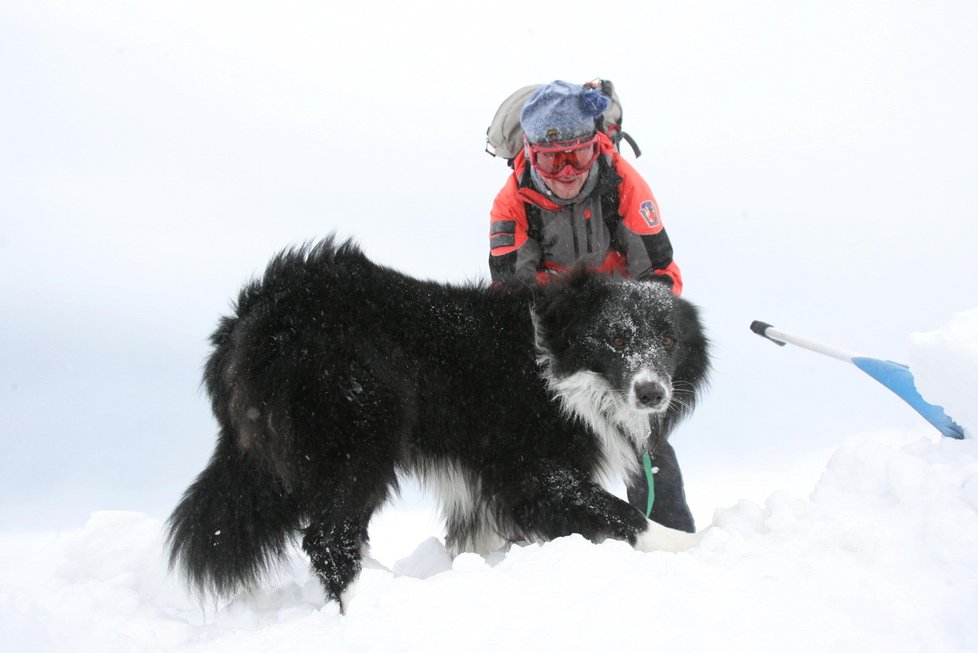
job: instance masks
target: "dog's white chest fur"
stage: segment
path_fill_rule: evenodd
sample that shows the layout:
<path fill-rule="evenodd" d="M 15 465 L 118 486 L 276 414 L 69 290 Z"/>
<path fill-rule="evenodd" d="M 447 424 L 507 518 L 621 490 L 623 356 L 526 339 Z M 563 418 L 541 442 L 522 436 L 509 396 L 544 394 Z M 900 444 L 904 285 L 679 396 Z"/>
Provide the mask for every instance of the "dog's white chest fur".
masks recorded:
<path fill-rule="evenodd" d="M 638 455 L 650 433 L 649 414 L 629 409 L 616 395 L 608 383 L 597 374 L 587 371 L 578 372 L 563 378 L 556 378 L 549 370 L 549 365 L 544 365 L 544 376 L 549 388 L 554 392 L 565 411 L 583 421 L 598 437 L 602 453 L 598 466 L 599 474 L 607 484 L 629 476 L 638 471 Z"/>

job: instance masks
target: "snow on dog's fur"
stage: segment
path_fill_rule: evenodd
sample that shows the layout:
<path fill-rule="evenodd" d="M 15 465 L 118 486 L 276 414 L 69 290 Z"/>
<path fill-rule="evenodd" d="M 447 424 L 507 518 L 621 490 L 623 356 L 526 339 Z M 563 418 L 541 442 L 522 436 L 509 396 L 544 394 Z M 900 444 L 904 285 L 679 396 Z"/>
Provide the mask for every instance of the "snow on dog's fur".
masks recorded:
<path fill-rule="evenodd" d="M 600 480 L 633 473 L 653 419 L 664 436 L 692 407 L 709 365 L 706 341 L 693 304 L 673 296 L 665 286 L 579 272 L 541 288 L 519 286 L 451 285 L 417 280 L 369 261 L 354 244 L 327 239 L 315 246 L 285 251 L 272 260 L 262 278 L 241 290 L 233 317 L 224 317 L 211 339 L 214 347 L 203 376 L 220 430 L 212 460 L 189 488 L 168 522 L 171 565 L 182 567 L 195 589 L 225 594 L 256 584 L 297 533 L 328 596 L 343 603 L 359 573 L 371 515 L 397 490 L 397 473 L 415 473 L 440 496 L 447 526 L 446 541 L 453 552 L 487 552 L 510 541 L 546 540 L 576 532 L 594 541 L 616 537 L 642 550 L 680 550 L 696 544 L 698 536 L 659 526 L 601 487 Z"/>

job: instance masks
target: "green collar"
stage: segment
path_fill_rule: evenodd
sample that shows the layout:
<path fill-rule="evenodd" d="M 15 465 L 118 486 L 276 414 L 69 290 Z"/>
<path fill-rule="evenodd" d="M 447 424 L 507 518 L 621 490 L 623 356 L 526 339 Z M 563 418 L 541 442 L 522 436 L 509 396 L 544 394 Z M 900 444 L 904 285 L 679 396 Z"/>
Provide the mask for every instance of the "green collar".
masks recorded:
<path fill-rule="evenodd" d="M 646 512 L 645 513 L 646 517 L 650 517 L 655 498 L 654 481 L 654 473 L 652 465 L 651 457 L 648 451 L 643 452 L 643 464 L 648 486 L 648 495 Z"/>

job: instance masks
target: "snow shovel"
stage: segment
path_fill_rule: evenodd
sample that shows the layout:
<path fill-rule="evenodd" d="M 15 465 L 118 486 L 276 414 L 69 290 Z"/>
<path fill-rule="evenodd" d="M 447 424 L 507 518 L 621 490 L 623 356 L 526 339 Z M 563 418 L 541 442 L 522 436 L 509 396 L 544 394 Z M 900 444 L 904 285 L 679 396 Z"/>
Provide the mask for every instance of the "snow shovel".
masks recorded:
<path fill-rule="evenodd" d="M 926 402 L 915 387 L 914 378 L 908 367 L 902 364 L 863 356 L 857 356 L 823 344 L 785 333 L 764 322 L 754 320 L 749 327 L 753 332 L 781 346 L 788 343 L 847 362 L 851 363 L 895 393 L 945 436 L 956 439 L 964 439 L 964 432 L 961 426 L 945 413 L 942 407 Z"/>

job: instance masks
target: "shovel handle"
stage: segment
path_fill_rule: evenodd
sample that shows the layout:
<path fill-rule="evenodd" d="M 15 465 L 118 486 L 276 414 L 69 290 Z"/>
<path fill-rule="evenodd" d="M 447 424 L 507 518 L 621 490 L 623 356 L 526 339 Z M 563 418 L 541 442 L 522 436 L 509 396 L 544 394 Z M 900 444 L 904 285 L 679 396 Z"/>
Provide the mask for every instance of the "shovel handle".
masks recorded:
<path fill-rule="evenodd" d="M 782 332 L 771 325 L 762 321 L 755 320 L 751 323 L 750 327 L 753 332 L 779 345 L 792 344 L 842 361 L 851 363 L 854 355 L 828 345 Z"/>

